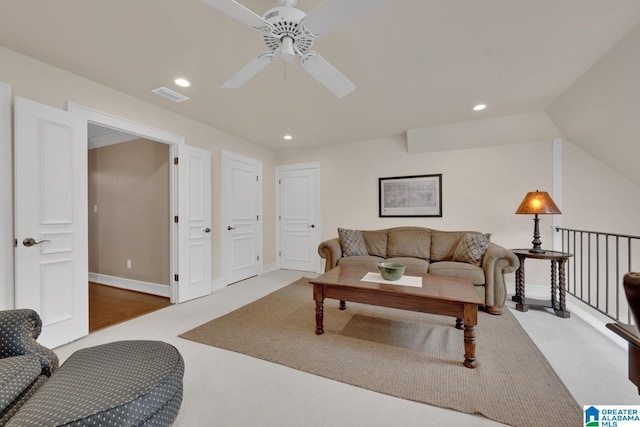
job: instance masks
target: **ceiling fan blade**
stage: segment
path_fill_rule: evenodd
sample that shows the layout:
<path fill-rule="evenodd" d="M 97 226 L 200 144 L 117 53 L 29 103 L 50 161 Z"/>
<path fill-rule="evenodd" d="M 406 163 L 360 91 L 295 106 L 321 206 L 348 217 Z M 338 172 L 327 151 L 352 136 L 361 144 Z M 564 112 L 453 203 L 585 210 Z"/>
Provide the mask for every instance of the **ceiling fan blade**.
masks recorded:
<path fill-rule="evenodd" d="M 331 64 L 318 54 L 314 52 L 309 51 L 300 59 L 300 63 L 303 69 L 328 89 L 335 95 L 340 98 L 345 96 L 355 89 L 355 85 Z"/>
<path fill-rule="evenodd" d="M 270 25 L 269 23 L 249 9 L 240 4 L 234 0 L 202 0 L 206 3 L 233 18 L 243 23 L 256 29 L 259 29 Z"/>
<path fill-rule="evenodd" d="M 260 55 L 255 59 L 250 62 L 241 69 L 222 85 L 221 88 L 235 89 L 241 86 L 252 78 L 261 71 L 274 60 L 276 56 L 269 52 Z"/>
<path fill-rule="evenodd" d="M 307 15 L 302 21 L 306 28 L 319 37 L 334 31 L 351 21 L 367 13 L 377 7 L 389 0 L 326 0 L 321 4 L 310 12 Z"/>

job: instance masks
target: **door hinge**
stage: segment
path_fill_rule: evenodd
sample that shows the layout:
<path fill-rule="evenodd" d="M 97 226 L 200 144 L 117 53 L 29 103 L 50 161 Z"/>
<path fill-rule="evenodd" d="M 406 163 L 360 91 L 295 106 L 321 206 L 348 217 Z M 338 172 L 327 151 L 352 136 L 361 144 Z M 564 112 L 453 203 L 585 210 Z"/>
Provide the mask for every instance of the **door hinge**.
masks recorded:
<path fill-rule="evenodd" d="M 278 179 L 278 184 L 281 185 L 281 179 Z"/>
<path fill-rule="evenodd" d="M 14 239 L 14 247 L 17 247 L 18 246 L 18 242 L 17 239 Z"/>
<path fill-rule="evenodd" d="M 174 165 L 178 165 L 179 163 L 179 159 L 178 157 L 174 157 Z"/>
<path fill-rule="evenodd" d="M 281 215 L 278 215 L 278 220 L 281 221 Z"/>
<path fill-rule="evenodd" d="M 281 257 L 281 251 L 279 251 L 278 256 Z"/>
<path fill-rule="evenodd" d="M 259 179 L 259 176 L 256 176 L 256 180 L 258 183 Z"/>
<path fill-rule="evenodd" d="M 176 274 L 174 276 L 174 281 L 178 282 L 179 280 L 179 276 L 180 275 Z"/>
<path fill-rule="evenodd" d="M 174 223 L 178 223 L 179 221 L 179 216 L 175 215 L 177 216 L 174 216 Z"/>
<path fill-rule="evenodd" d="M 257 256 L 257 261 L 261 260 L 260 259 L 260 257 L 258 254 Z"/>
<path fill-rule="evenodd" d="M 256 220 L 259 221 L 259 215 L 256 215 Z"/>

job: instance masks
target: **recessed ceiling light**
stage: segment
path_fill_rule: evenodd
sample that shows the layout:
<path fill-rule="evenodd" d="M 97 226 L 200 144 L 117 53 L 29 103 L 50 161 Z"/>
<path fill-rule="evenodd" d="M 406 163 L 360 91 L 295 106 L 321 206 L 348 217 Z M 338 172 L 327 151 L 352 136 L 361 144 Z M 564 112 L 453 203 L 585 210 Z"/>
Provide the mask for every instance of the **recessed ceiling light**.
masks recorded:
<path fill-rule="evenodd" d="M 484 104 L 479 104 L 473 107 L 474 112 L 475 111 L 479 111 L 484 110 L 487 106 Z"/>
<path fill-rule="evenodd" d="M 283 139 L 288 140 L 292 140 L 293 138 L 292 136 L 287 134 L 288 135 L 284 135 L 283 138 Z"/>
<path fill-rule="evenodd" d="M 174 81 L 178 86 L 185 87 L 190 87 L 191 83 L 187 80 L 183 78 L 178 78 Z"/>

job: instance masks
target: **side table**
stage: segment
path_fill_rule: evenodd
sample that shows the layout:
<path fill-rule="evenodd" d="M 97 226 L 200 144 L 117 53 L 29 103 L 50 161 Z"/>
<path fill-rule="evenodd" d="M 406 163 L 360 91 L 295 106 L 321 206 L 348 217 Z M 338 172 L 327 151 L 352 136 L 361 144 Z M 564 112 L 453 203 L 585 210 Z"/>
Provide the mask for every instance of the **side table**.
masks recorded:
<path fill-rule="evenodd" d="M 574 254 L 548 250 L 543 253 L 533 253 L 526 249 L 512 249 L 512 251 L 518 258 L 520 262 L 520 266 L 516 271 L 516 292 L 512 299 L 516 303 L 516 310 L 526 312 L 530 306 L 535 306 L 552 308 L 557 316 L 564 318 L 570 318 L 570 312 L 566 310 L 566 275 L 565 268 L 567 261 Z M 525 260 L 529 258 L 543 260 L 547 260 L 551 262 L 551 300 L 539 300 L 525 297 Z"/>

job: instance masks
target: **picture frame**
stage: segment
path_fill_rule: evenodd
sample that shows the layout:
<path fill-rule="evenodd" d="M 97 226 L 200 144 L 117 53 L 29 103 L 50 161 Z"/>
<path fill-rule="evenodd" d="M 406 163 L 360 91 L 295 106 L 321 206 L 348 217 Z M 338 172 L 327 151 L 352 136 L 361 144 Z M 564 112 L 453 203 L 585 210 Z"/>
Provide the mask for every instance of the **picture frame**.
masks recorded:
<path fill-rule="evenodd" d="M 442 174 L 432 174 L 428 175 L 422 175 L 379 178 L 379 217 L 442 217 Z"/>

